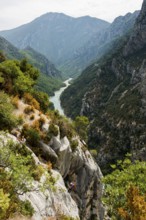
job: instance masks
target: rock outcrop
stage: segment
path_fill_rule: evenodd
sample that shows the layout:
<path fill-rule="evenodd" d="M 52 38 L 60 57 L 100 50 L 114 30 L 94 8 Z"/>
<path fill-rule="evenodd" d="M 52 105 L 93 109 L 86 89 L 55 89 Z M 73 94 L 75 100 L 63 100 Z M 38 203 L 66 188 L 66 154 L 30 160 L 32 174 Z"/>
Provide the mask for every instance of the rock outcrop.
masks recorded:
<path fill-rule="evenodd" d="M 101 200 L 103 190 L 103 186 L 101 182 L 102 174 L 97 164 L 96 164 L 88 150 L 87 150 L 77 137 L 78 145 L 76 149 L 72 151 L 69 141 L 67 137 L 60 139 L 60 135 L 52 137 L 49 145 L 42 142 L 40 142 L 40 146 L 47 159 L 53 159 L 54 163 L 54 167 L 51 171 L 51 175 L 55 180 L 55 184 L 52 188 L 46 185 L 44 190 L 42 191 L 40 187 L 45 181 L 47 173 L 41 177 L 40 181 L 33 181 L 33 189 L 29 192 L 23 194 L 18 197 L 23 201 L 28 200 L 31 204 L 35 212 L 31 220 L 41 220 L 48 219 L 48 217 L 53 217 L 57 219 L 58 215 L 61 220 L 61 216 L 67 216 L 76 220 L 78 219 L 85 220 L 95 219 L 98 220 L 103 220 L 104 216 L 104 209 Z M 14 142 L 21 143 L 15 136 L 8 134 L 0 134 L 1 146 L 8 141 L 12 140 Z M 36 165 L 41 165 L 45 168 L 47 165 L 40 161 L 38 158 L 28 146 L 27 148 L 31 153 Z"/>

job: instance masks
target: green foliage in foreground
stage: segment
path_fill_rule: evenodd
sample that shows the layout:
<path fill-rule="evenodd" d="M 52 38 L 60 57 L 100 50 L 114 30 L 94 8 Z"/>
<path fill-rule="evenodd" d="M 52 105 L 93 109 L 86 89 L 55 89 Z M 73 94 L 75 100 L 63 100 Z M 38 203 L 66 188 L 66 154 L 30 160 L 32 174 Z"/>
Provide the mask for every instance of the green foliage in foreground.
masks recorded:
<path fill-rule="evenodd" d="M 46 180 L 38 186 L 38 190 L 44 190 L 49 187 L 53 190 L 55 179 L 51 175 L 51 173 L 46 173 L 43 167 L 36 166 L 34 161 L 31 155 L 31 151 L 24 145 L 21 145 L 11 140 L 6 133 L 2 132 L 0 134 L 0 219 L 7 219 L 15 213 L 20 213 L 28 216 L 32 216 L 34 211 L 29 202 L 25 201 L 23 202 L 19 200 L 18 195 L 23 194 L 29 191 L 33 191 L 33 180 L 39 180 L 43 174 L 46 176 Z"/>
<path fill-rule="evenodd" d="M 118 212 L 118 208 L 124 207 L 126 203 L 126 193 L 127 191 L 130 187 L 132 185 L 136 186 L 140 191 L 142 194 L 146 194 L 146 162 L 144 162 L 136 161 L 132 163 L 130 159 L 126 158 L 123 162 L 121 160 L 117 162 L 117 165 L 112 165 L 112 168 L 114 168 L 114 171 L 110 174 L 104 177 L 103 181 L 105 185 L 105 191 L 103 199 L 104 203 L 108 206 L 108 213 L 112 220 L 119 220 L 123 219 L 119 216 Z"/>

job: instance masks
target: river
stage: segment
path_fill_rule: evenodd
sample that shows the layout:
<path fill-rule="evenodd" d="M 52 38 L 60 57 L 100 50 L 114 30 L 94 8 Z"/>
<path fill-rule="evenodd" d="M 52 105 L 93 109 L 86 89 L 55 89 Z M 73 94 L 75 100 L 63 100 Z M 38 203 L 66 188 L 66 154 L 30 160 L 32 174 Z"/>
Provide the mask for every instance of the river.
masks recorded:
<path fill-rule="evenodd" d="M 65 115 L 64 112 L 63 108 L 61 107 L 60 98 L 61 95 L 64 90 L 70 85 L 70 80 L 71 82 L 72 78 L 67 79 L 69 80 L 64 81 L 64 84 L 67 85 L 61 88 L 57 91 L 56 91 L 54 96 L 50 97 L 50 101 L 54 104 L 55 109 L 58 110 L 61 115 Z"/>

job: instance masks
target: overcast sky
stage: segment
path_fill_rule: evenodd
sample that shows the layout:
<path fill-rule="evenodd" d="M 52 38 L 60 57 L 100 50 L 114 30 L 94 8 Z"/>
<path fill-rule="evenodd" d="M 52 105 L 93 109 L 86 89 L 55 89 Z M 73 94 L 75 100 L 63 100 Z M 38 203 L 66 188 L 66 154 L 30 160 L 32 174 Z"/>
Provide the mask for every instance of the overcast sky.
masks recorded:
<path fill-rule="evenodd" d="M 39 16 L 45 13 L 50 12 L 62 12 L 68 15 L 75 17 L 83 16 L 84 15 L 88 15 L 106 20 L 112 22 L 114 18 L 120 15 L 124 15 L 128 12 L 133 12 L 140 9 L 142 4 L 143 0 L 0 0 L 0 30 L 8 29 L 16 27 L 22 24 L 27 23 Z"/>

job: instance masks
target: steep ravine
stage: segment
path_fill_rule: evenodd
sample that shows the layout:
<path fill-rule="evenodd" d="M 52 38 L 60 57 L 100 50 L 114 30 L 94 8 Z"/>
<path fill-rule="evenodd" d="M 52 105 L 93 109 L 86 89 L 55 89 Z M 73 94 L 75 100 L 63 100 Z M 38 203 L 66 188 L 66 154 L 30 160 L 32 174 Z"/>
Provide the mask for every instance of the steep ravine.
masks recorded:
<path fill-rule="evenodd" d="M 146 46 L 146 1 L 144 0 L 143 5 L 132 32 L 129 36 L 125 36 L 123 39 L 121 38 L 116 49 L 106 56 L 101 60 L 89 66 L 82 74 L 65 92 L 62 97 L 65 100 L 69 99 L 69 104 L 63 103 L 64 108 L 67 115 L 74 117 L 78 114 L 86 115 L 90 120 L 89 145 L 92 148 L 97 149 L 98 154 L 97 161 L 102 170 L 107 174 L 110 170 L 110 164 L 116 163 L 117 159 L 123 159 L 127 153 L 131 153 L 134 158 L 145 160 L 145 154 L 146 150 L 145 146 L 146 142 L 145 130 L 146 126 L 145 127 L 146 114 L 145 107 L 146 99 L 145 101 L 146 75 L 146 54 L 145 50 Z M 78 104 L 78 108 L 74 107 Z"/>

